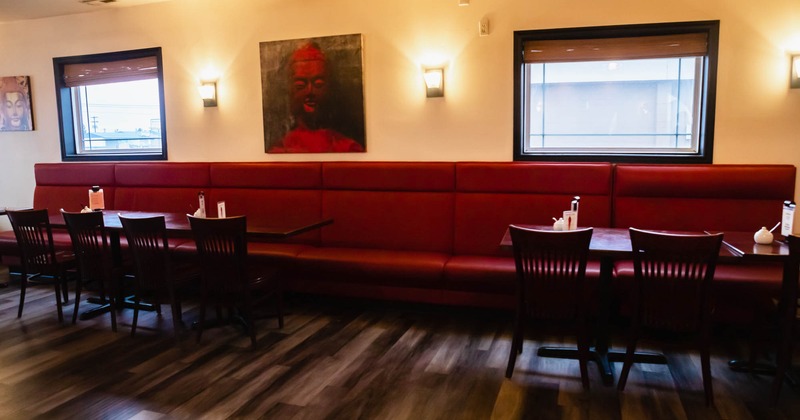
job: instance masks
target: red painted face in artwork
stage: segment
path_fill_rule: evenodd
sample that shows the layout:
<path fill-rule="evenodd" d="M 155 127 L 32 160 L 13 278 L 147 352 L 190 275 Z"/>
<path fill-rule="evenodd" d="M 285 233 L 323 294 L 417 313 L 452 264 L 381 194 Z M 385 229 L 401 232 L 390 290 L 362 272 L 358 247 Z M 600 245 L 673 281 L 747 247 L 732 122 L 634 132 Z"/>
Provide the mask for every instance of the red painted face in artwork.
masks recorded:
<path fill-rule="evenodd" d="M 308 126 L 314 126 L 321 107 L 326 99 L 328 90 L 327 81 L 327 65 L 323 53 L 311 43 L 300 48 L 293 53 L 290 67 L 291 99 L 291 110 L 293 115 Z"/>

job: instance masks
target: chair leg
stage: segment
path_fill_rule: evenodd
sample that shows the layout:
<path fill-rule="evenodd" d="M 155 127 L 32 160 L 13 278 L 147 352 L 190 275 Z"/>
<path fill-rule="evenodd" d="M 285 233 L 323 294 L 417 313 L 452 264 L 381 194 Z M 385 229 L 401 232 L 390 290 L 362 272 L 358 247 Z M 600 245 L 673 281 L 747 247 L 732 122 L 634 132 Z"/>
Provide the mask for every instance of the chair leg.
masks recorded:
<path fill-rule="evenodd" d="M 180 312 L 177 305 L 171 305 L 172 309 L 173 326 L 176 343 L 180 345 L 180 335 L 181 327 L 180 316 Z"/>
<path fill-rule="evenodd" d="M 27 281 L 28 277 L 27 272 L 23 271 L 21 276 L 20 287 L 20 300 L 18 310 L 18 318 L 21 318 L 22 313 L 23 313 L 25 297 L 27 285 Z"/>
<path fill-rule="evenodd" d="M 117 332 L 117 319 L 116 312 L 117 310 L 115 301 L 113 298 L 109 297 L 107 300 L 110 307 L 109 309 L 111 320 L 112 330 L 113 332 Z"/>
<path fill-rule="evenodd" d="M 81 277 L 76 280 L 75 293 L 75 300 L 73 313 L 72 320 L 72 325 L 76 324 L 78 315 L 82 289 L 82 284 L 83 282 Z"/>
<path fill-rule="evenodd" d="M 131 328 L 131 337 L 134 337 L 137 326 L 139 312 L 139 308 L 140 300 L 138 293 L 134 296 L 134 311 L 132 323 Z"/>
<path fill-rule="evenodd" d="M 244 317 L 247 328 L 248 328 L 251 341 L 251 346 L 254 350 L 257 346 L 257 340 L 256 335 L 255 320 L 253 316 L 253 311 L 252 306 L 248 301 L 244 308 Z"/>
<path fill-rule="evenodd" d="M 61 293 L 63 297 L 63 303 L 67 304 L 68 302 L 68 280 L 66 271 L 65 271 L 60 274 L 59 279 L 60 284 L 61 282 Z"/>
<path fill-rule="evenodd" d="M 115 287 L 114 285 L 117 280 L 116 276 L 112 270 L 109 280 L 111 284 L 109 290 L 110 288 L 108 295 L 106 292 L 106 288 L 105 283 L 106 279 L 102 278 L 99 281 L 99 288 L 100 296 L 104 302 L 108 302 L 111 321 L 112 331 L 117 333 L 117 318 L 116 313 L 117 309 L 116 302 L 116 296 L 114 293 Z"/>
<path fill-rule="evenodd" d="M 204 326 L 205 317 L 206 313 L 207 299 L 207 294 L 204 292 L 200 303 L 199 312 L 199 317 L 197 323 L 197 334 L 196 339 L 197 343 L 200 343 Z"/>
<path fill-rule="evenodd" d="M 176 344 L 180 344 L 181 318 L 181 308 L 179 300 L 177 299 L 174 291 L 170 290 L 171 309 L 173 322 L 173 326 Z"/>
<path fill-rule="evenodd" d="M 62 307 L 61 286 L 58 281 L 54 283 L 56 301 L 57 303 L 57 308 L 58 318 L 59 322 L 63 322 L 63 311 Z"/>
<path fill-rule="evenodd" d="M 704 388 L 706 405 L 709 406 L 713 404 L 713 396 L 712 379 L 710 367 L 710 353 L 708 343 L 706 339 L 701 350 L 701 364 Z"/>
<path fill-rule="evenodd" d="M 518 313 L 517 317 L 516 317 L 513 335 L 506 372 L 506 378 L 511 378 L 515 367 L 516 359 L 517 355 L 521 352 L 522 345 L 521 341 L 523 340 L 522 333 L 522 316 Z"/>
<path fill-rule="evenodd" d="M 587 329 L 585 325 L 581 325 L 578 338 L 579 363 L 582 383 L 584 390 L 589 390 L 590 386 L 588 370 L 589 348 L 589 341 L 587 335 Z"/>
<path fill-rule="evenodd" d="M 636 345 L 638 340 L 638 327 L 634 327 L 630 334 L 629 342 L 627 347 L 623 366 L 618 382 L 618 391 L 624 391 L 627 381 L 634 359 L 634 354 L 636 349 Z"/>

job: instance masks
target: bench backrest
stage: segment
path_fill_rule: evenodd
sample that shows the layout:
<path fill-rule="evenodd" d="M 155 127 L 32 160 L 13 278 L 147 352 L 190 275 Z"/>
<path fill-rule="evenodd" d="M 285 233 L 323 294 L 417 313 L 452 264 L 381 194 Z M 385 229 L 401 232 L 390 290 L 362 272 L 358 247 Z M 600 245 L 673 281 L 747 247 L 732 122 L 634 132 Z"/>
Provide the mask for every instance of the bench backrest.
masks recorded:
<path fill-rule="evenodd" d="M 754 232 L 764 225 L 770 228 L 780 221 L 783 201 L 793 199 L 796 173 L 794 165 L 651 165 L 618 164 L 615 169 L 613 227 L 634 227 L 644 229 L 668 229 L 694 231 L 711 230 L 750 231 Z"/>

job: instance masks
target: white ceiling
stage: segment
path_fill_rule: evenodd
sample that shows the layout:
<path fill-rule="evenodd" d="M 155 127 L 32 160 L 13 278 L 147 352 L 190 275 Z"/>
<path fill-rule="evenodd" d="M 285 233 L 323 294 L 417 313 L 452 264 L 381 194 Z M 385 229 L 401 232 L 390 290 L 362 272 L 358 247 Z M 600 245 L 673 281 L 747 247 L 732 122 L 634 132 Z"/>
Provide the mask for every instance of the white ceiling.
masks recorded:
<path fill-rule="evenodd" d="M 114 0 L 108 3 L 103 2 L 109 0 L 0 0 L 0 23 L 43 18 L 64 15 L 94 12 L 111 8 L 128 7 L 151 3 L 161 2 L 170 0 Z"/>

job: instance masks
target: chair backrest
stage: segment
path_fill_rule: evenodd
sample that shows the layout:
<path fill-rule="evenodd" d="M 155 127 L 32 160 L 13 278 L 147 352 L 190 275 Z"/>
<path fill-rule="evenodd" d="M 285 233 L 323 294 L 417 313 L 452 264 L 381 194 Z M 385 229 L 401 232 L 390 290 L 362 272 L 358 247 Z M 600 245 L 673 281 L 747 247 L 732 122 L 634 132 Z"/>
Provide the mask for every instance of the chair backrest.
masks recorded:
<path fill-rule="evenodd" d="M 213 293 L 237 293 L 246 290 L 247 281 L 246 277 L 247 257 L 246 216 L 241 216 L 215 219 L 211 218 L 199 218 L 188 215 L 201 265 L 201 273 L 206 290 Z"/>
<path fill-rule="evenodd" d="M 585 307 L 583 285 L 585 276 L 589 246 L 593 232 L 592 228 L 568 231 L 536 230 L 510 225 L 509 229 L 512 240 L 518 283 L 518 292 L 529 315 L 541 319 L 573 319 L 582 315 Z"/>
<path fill-rule="evenodd" d="M 709 321 L 713 305 L 711 301 L 711 282 L 713 278 L 723 236 L 722 234 L 707 235 L 703 234 L 693 235 L 659 233 L 630 228 L 635 273 L 634 306 L 643 326 L 659 328 L 675 331 L 698 331 L 705 321 Z"/>
<path fill-rule="evenodd" d="M 67 212 L 62 209 L 61 213 L 64 219 L 72 244 L 74 253 L 79 263 L 80 272 L 84 279 L 100 279 L 107 278 L 111 264 L 111 257 L 108 239 L 102 212 L 89 212 L 85 213 Z"/>
<path fill-rule="evenodd" d="M 34 210 L 6 211 L 17 241 L 23 265 L 29 274 L 42 270 L 46 270 L 51 265 L 56 263 L 56 259 L 52 233 L 47 209 L 32 209 Z"/>
<path fill-rule="evenodd" d="M 164 290 L 169 286 L 171 279 L 168 272 L 169 268 L 169 248 L 165 220 L 164 216 L 160 216 L 140 218 L 129 218 L 119 215 L 129 248 L 134 261 L 136 283 L 140 291 L 149 290 Z"/>

